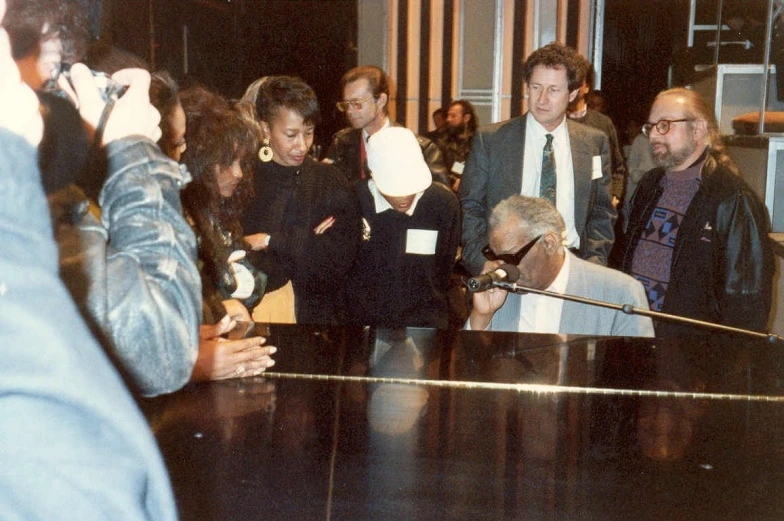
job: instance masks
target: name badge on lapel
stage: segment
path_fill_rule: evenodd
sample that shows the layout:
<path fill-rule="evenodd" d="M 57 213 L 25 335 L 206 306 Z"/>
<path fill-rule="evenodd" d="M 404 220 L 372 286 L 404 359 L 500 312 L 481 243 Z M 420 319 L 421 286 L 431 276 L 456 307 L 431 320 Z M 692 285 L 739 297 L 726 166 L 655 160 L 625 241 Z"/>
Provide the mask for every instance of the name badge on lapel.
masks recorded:
<path fill-rule="evenodd" d="M 602 170 L 602 158 L 599 154 L 599 156 L 592 156 L 592 180 L 600 179 L 603 175 Z"/>
<path fill-rule="evenodd" d="M 430 255 L 434 255 L 436 251 L 438 232 L 437 230 L 407 229 L 406 248 L 406 253 L 409 254 Z"/>

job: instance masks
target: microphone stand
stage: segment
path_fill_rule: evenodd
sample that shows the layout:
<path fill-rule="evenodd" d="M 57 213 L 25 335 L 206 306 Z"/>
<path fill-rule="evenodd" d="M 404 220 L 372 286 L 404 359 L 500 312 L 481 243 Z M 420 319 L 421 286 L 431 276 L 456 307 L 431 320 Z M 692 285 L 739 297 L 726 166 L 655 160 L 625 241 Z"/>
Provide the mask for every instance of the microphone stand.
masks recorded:
<path fill-rule="evenodd" d="M 762 333 L 750 330 L 738 328 L 680 316 L 635 307 L 630 304 L 617 304 L 588 298 L 542 290 L 521 286 L 516 283 L 502 282 L 495 282 L 493 286 L 515 293 L 531 293 L 548 296 L 583 304 L 597 306 L 617 310 L 629 315 L 635 315 L 646 316 L 654 319 L 680 323 L 732 333 L 740 334 L 767 341 L 772 344 L 784 342 L 784 337 L 773 334 Z"/>

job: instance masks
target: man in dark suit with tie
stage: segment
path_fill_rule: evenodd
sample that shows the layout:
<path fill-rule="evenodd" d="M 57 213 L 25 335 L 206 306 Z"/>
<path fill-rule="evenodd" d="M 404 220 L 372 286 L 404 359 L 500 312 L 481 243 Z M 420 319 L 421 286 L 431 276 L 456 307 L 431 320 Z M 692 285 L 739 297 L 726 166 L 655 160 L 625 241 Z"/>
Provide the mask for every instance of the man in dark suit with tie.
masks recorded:
<path fill-rule="evenodd" d="M 459 195 L 463 210 L 463 263 L 472 274 L 481 273 L 485 261 L 481 251 L 487 241 L 487 218 L 496 204 L 514 194 L 546 198 L 553 202 L 566 221 L 565 245 L 583 259 L 605 265 L 614 241 L 614 224 L 617 214 L 611 203 L 611 161 L 609 140 L 603 132 L 569 120 L 565 116 L 568 105 L 576 97 L 579 86 L 576 51 L 554 41 L 532 53 L 524 64 L 529 111 L 521 116 L 482 128 L 476 133 L 459 190 Z"/>

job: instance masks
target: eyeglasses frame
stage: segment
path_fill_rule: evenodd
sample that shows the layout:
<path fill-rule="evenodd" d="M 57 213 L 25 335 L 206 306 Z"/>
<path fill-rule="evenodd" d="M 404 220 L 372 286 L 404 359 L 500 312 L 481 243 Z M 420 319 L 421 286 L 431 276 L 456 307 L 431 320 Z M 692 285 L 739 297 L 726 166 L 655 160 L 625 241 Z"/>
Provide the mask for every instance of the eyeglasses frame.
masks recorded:
<path fill-rule="evenodd" d="M 488 244 L 481 250 L 486 259 L 491 261 L 500 260 L 507 264 L 517 266 L 525 256 L 533 247 L 545 234 L 541 234 L 530 241 L 514 254 L 504 254 L 498 255 L 494 253 Z"/>
<path fill-rule="evenodd" d="M 673 123 L 693 121 L 693 119 L 689 118 L 683 118 L 674 120 L 662 119 L 659 120 L 655 123 L 645 123 L 641 128 L 642 134 L 649 138 L 652 128 L 656 128 L 658 134 L 664 136 L 669 132 L 671 127 Z M 659 130 L 659 127 L 662 123 L 666 123 L 666 128 L 663 132 Z"/>
<path fill-rule="evenodd" d="M 365 102 L 376 97 L 372 94 L 367 97 L 361 100 L 350 100 L 340 101 L 336 103 L 337 109 L 341 112 L 346 112 L 350 108 L 357 110 L 361 110 Z"/>

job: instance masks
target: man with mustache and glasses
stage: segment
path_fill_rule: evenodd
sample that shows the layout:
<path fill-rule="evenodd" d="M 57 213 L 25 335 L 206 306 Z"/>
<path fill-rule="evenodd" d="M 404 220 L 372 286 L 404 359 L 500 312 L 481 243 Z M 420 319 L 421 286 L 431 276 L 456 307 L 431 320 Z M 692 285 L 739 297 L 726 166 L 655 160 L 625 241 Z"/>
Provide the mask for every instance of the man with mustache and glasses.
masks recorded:
<path fill-rule="evenodd" d="M 402 126 L 388 117 L 389 85 L 387 74 L 377 66 L 360 66 L 347 71 L 341 79 L 342 100 L 336 104 L 339 111 L 344 112 L 350 126 L 339 131 L 335 134 L 323 162 L 335 165 L 341 169 L 350 183 L 371 177 L 367 162 L 367 141 L 377 131 L 392 126 Z M 433 176 L 433 180 L 448 185 L 448 176 L 442 152 L 436 143 L 423 136 L 417 136 L 425 160 Z"/>
<path fill-rule="evenodd" d="M 739 174 L 736 166 L 724 152 L 715 118 L 711 109 L 697 93 L 683 88 L 674 88 L 660 93 L 655 99 L 643 131 L 651 143 L 656 168 L 644 175 L 630 204 L 628 228 L 621 249 L 621 269 L 641 281 L 646 290 L 651 309 L 715 323 L 759 331 L 765 331 L 771 306 L 772 277 L 774 272 L 773 255 L 768 235 L 770 226 L 764 205 Z M 657 336 L 685 338 L 704 334 L 704 329 L 669 323 L 656 323 Z"/>

